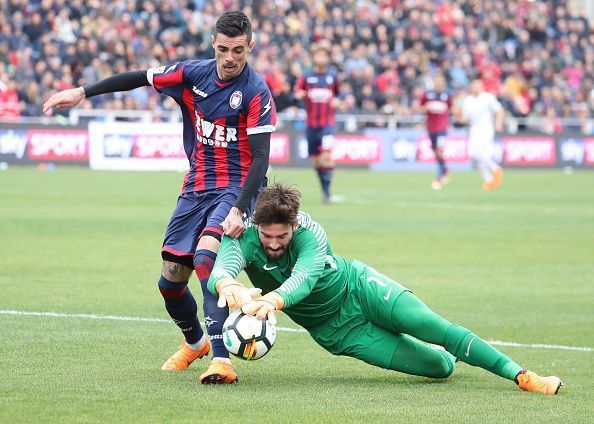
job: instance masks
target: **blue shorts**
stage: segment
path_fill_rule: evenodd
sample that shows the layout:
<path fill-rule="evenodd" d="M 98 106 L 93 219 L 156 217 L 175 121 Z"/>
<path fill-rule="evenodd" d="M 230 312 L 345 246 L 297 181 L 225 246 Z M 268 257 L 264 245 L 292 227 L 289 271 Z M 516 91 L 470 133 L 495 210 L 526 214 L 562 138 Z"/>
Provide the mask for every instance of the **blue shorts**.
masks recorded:
<path fill-rule="evenodd" d="M 445 146 L 447 134 L 446 132 L 438 132 L 436 133 L 429 133 L 429 137 L 431 141 L 432 149 L 434 150 L 437 148 L 444 148 Z"/>
<path fill-rule="evenodd" d="M 335 126 L 326 126 L 328 127 L 310 128 L 306 128 L 306 136 L 308 144 L 308 152 L 309 156 L 317 156 L 323 151 L 330 151 L 332 147 L 336 130 Z"/>
<path fill-rule="evenodd" d="M 182 193 L 179 197 L 178 201 L 167 228 L 162 249 L 162 258 L 193 268 L 193 259 L 197 244 L 202 235 L 209 235 L 219 238 L 223 234 L 222 223 L 235 203 L 240 193 L 240 188 L 221 188 L 206 191 Z M 247 213 L 248 217 L 251 212 L 251 206 Z"/>

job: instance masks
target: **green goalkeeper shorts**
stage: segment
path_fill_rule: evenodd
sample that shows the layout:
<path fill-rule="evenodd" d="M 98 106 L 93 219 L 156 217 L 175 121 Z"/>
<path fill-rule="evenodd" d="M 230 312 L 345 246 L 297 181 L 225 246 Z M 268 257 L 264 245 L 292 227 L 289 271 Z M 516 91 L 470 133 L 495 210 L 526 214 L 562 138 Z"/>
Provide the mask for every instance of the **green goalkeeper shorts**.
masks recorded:
<path fill-rule="evenodd" d="M 316 342 L 332 354 L 350 356 L 363 360 L 368 363 L 389 369 L 396 349 L 402 338 L 407 337 L 386 329 L 395 327 L 394 323 L 385 322 L 382 326 L 382 320 L 387 320 L 392 314 L 396 301 L 401 294 L 409 290 L 371 267 L 361 262 L 354 260 L 349 263 L 350 269 L 348 275 L 347 294 L 345 302 L 336 316 L 323 327 L 310 333 Z"/>

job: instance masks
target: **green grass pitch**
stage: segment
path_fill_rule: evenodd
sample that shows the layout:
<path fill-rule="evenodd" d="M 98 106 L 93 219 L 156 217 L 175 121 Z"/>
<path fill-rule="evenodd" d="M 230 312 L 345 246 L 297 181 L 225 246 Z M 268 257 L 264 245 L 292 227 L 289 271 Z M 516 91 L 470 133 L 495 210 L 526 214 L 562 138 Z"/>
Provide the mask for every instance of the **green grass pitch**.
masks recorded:
<path fill-rule="evenodd" d="M 242 382 L 235 386 L 201 386 L 197 377 L 208 365 L 203 359 L 187 371 L 172 374 L 159 371 L 162 363 L 176 348 L 181 336 L 173 323 L 48 316 L 11 315 L 5 311 L 45 312 L 167 319 L 156 284 L 160 270 L 160 243 L 181 184 L 182 173 L 113 173 L 60 168 L 53 172 L 13 167 L 0 173 L 0 423 L 221 422 L 497 422 L 594 422 L 594 173 L 580 172 L 566 175 L 558 171 L 507 171 L 502 189 L 487 193 L 480 191 L 480 177 L 475 173 L 454 174 L 450 185 L 440 192 L 430 191 L 430 173 L 387 174 L 339 170 L 335 178 L 335 193 L 347 197 L 344 203 L 323 207 L 313 170 L 271 170 L 269 178 L 299 185 L 303 192 L 303 208 L 326 228 L 334 251 L 343 256 L 362 260 L 414 290 L 428 305 L 452 321 L 467 326 L 486 339 L 520 343 L 586 347 L 591 350 L 567 350 L 532 346 L 500 347 L 507 355 L 538 373 L 559 375 L 567 384 L 556 398 L 521 392 L 514 384 L 462 363 L 448 380 L 436 381 L 379 369 L 349 358 L 331 356 L 316 345 L 306 333 L 279 332 L 276 345 L 268 356 L 254 363 L 234 361 Z M 296 327 L 280 313 L 280 326 Z M 196 277 L 190 285 L 200 299 Z"/>

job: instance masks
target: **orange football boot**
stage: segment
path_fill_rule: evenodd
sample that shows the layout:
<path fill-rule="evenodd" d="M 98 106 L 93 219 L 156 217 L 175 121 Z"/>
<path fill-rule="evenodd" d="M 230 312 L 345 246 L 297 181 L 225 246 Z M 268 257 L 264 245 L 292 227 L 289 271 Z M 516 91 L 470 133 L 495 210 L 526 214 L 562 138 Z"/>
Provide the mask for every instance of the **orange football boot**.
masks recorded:
<path fill-rule="evenodd" d="M 210 340 L 206 336 L 204 345 L 201 349 L 193 350 L 189 346 L 184 339 L 179 347 L 177 352 L 170 357 L 162 366 L 161 370 L 168 371 L 174 371 L 187 369 L 194 360 L 202 358 L 210 352 Z"/>
<path fill-rule="evenodd" d="M 498 167 L 493 171 L 493 175 L 492 188 L 495 188 L 500 186 L 503 180 L 503 172 L 501 167 Z"/>
<path fill-rule="evenodd" d="M 563 384 L 559 377 L 554 376 L 542 377 L 533 372 L 524 369 L 516 378 L 517 384 L 522 390 L 527 391 L 536 392 L 549 395 L 557 394 L 558 390 Z"/>
<path fill-rule="evenodd" d="M 200 380 L 202 384 L 232 384 L 240 382 L 237 375 L 234 371 L 233 365 L 217 358 L 213 358 L 207 371 L 200 376 Z"/>

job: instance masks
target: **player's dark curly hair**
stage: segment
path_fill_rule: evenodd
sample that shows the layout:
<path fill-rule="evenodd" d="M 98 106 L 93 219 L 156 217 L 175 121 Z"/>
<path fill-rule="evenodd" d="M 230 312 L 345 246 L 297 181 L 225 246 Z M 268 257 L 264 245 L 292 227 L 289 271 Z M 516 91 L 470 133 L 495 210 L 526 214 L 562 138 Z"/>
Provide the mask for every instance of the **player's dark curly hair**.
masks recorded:
<path fill-rule="evenodd" d="M 247 43 L 250 44 L 252 37 L 252 27 L 249 18 L 243 13 L 239 11 L 229 11 L 222 14 L 218 19 L 215 26 L 215 37 L 216 39 L 216 34 L 221 33 L 229 37 L 237 37 L 245 34 Z"/>
<path fill-rule="evenodd" d="M 251 219 L 254 224 L 258 225 L 262 224 L 266 225 L 273 224 L 295 224 L 299 221 L 297 216 L 299 211 L 301 195 L 300 191 L 294 187 L 287 186 L 278 182 L 266 188 L 258 195 L 255 205 L 255 210 Z"/>

